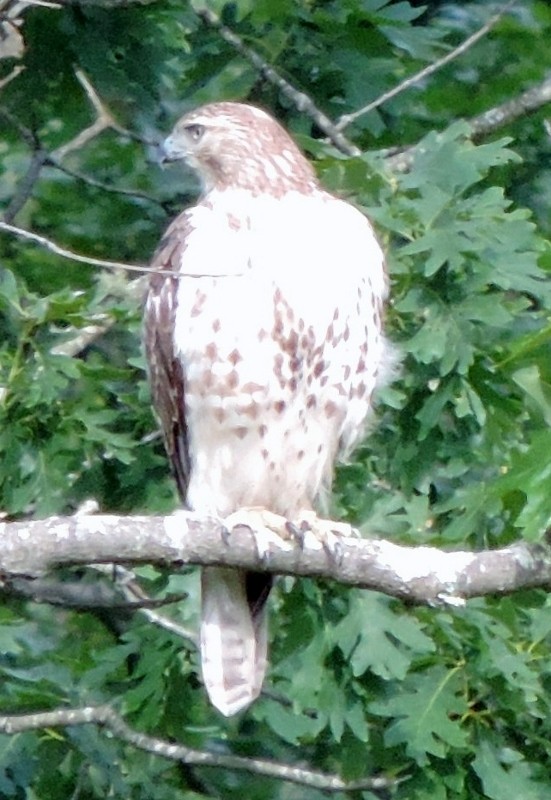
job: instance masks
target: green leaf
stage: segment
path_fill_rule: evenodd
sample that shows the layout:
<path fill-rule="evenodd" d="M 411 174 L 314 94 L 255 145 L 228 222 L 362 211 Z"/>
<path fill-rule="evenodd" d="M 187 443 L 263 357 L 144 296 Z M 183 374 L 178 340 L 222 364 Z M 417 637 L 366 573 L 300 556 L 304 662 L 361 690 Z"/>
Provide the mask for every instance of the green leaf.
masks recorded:
<path fill-rule="evenodd" d="M 434 645 L 430 638 L 422 631 L 421 626 L 415 619 L 404 614 L 402 610 L 394 610 L 392 601 L 381 595 L 371 592 L 355 596 L 346 615 L 335 627 L 330 638 L 339 648 L 352 667 L 353 675 L 358 676 L 363 675 L 368 669 L 385 679 L 395 678 L 403 679 L 415 655 L 433 653 Z"/>
<path fill-rule="evenodd" d="M 548 788 L 542 783 L 537 783 L 534 779 L 534 771 L 530 763 L 526 762 L 519 752 L 508 747 L 500 748 L 486 741 L 482 741 L 478 744 L 476 756 L 473 762 L 473 769 L 481 781 L 485 796 L 493 800 L 545 800 L 548 796 Z"/>
<path fill-rule="evenodd" d="M 466 747 L 468 740 L 465 732 L 460 726 L 460 717 L 467 709 L 467 704 L 461 694 L 459 668 L 447 670 L 439 665 L 420 673 L 409 675 L 398 690 L 389 698 L 369 703 L 369 711 L 377 716 L 387 717 L 393 720 L 386 728 L 384 738 L 387 746 L 392 747 L 401 744 L 405 745 L 405 752 L 422 765 L 427 763 L 429 754 L 444 758 L 448 747 L 457 748 Z"/>

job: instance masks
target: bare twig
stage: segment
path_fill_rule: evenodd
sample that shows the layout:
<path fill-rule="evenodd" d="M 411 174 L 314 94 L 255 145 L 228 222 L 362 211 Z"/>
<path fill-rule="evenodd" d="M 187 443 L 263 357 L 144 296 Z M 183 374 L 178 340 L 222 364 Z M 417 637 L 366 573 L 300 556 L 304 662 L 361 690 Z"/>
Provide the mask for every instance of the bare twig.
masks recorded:
<path fill-rule="evenodd" d="M 160 273 L 167 276 L 174 276 L 178 277 L 180 273 L 174 272 L 167 270 L 161 270 L 141 265 L 130 264 L 123 262 L 112 261 L 85 256 L 66 249 L 45 237 L 19 227 L 0 221 L 0 229 L 19 237 L 35 243 L 41 246 L 47 250 L 69 260 L 103 268 L 118 269 L 143 273 Z"/>
<path fill-rule="evenodd" d="M 141 614 L 147 618 L 151 623 L 166 630 L 180 638 L 191 642 L 194 646 L 198 646 L 198 639 L 195 633 L 166 616 L 155 611 L 152 607 L 156 602 L 142 589 L 133 572 L 117 564 L 114 573 L 117 586 L 128 599 L 128 605 L 138 608 Z M 96 568 L 105 573 L 111 573 L 114 565 L 101 565 Z M 164 606 L 170 602 L 181 601 L 184 597 L 169 600 L 165 599 L 161 602 Z"/>
<path fill-rule="evenodd" d="M 111 129 L 126 136 L 132 135 L 120 126 L 116 122 L 91 83 L 82 70 L 77 70 L 75 74 L 86 94 L 96 114 L 96 118 L 92 124 L 80 132 L 73 138 L 50 154 L 42 148 L 34 133 L 20 124 L 8 111 L 2 109 L 1 113 L 10 123 L 16 127 L 22 137 L 33 149 L 33 155 L 25 176 L 21 182 L 4 215 L 4 221 L 9 224 L 25 204 L 31 195 L 34 187 L 40 176 L 43 166 L 48 163 L 60 167 L 60 162 L 70 153 L 78 149 L 107 129 Z"/>
<path fill-rule="evenodd" d="M 83 352 L 86 348 L 90 346 L 99 338 L 107 333 L 115 324 L 116 320 L 112 317 L 106 315 L 104 323 L 96 325 L 88 325 L 81 329 L 68 340 L 52 347 L 50 352 L 55 355 L 64 355 L 74 357 Z M 131 283 L 136 284 L 137 280 Z"/>
<path fill-rule="evenodd" d="M 100 337 L 106 334 L 115 325 L 115 318 L 106 314 L 102 314 L 102 323 L 88 325 L 80 329 L 75 333 L 73 328 L 70 333 L 70 338 L 52 347 L 50 352 L 55 355 L 62 355 L 74 357 L 83 352 L 86 348 L 90 346 Z M 137 279 L 139 280 L 130 282 L 129 286 L 135 285 L 144 279 Z M 145 283 L 141 282 L 142 293 L 145 287 Z"/>
<path fill-rule="evenodd" d="M 551 102 L 551 75 L 517 97 L 498 106 L 492 108 L 466 121 L 470 129 L 472 138 L 478 140 L 513 122 L 520 117 L 536 112 L 542 107 Z M 388 155 L 384 152 L 380 153 L 385 159 L 385 163 L 390 170 L 396 172 L 404 172 L 411 168 L 415 153 L 419 146 L 419 143 L 405 147 L 399 151 Z"/>
<path fill-rule="evenodd" d="M 135 189 L 128 189 L 115 186 L 96 179 L 90 176 L 73 169 L 69 168 L 51 155 L 47 156 L 47 163 L 71 177 L 94 188 L 110 193 L 146 201 L 156 205 L 165 211 L 163 203 L 157 198 Z"/>
<path fill-rule="evenodd" d="M 185 278 L 189 276 L 196 277 L 221 277 L 225 274 L 220 272 L 188 273 L 181 271 L 174 271 L 166 269 L 161 269 L 140 265 L 94 258 L 76 253 L 65 248 L 45 237 L 28 230 L 0 221 L 0 229 L 17 237 L 36 243 L 49 251 L 69 260 L 94 266 L 150 274 L 159 274 L 165 277 Z M 243 273 L 233 272 L 228 274 L 235 277 Z"/>
<path fill-rule="evenodd" d="M 140 749 L 157 756 L 191 765 L 246 771 L 253 774 L 267 776 L 328 792 L 369 790 L 378 791 L 390 788 L 403 779 L 390 779 L 383 777 L 368 778 L 347 782 L 337 776 L 273 761 L 197 750 L 147 735 L 133 729 L 108 704 L 19 715 L 0 715 L 0 731 L 9 735 L 38 729 L 89 724 L 94 723 L 106 728 L 115 736 Z"/>
<path fill-rule="evenodd" d="M 137 190 L 115 187 L 83 174 L 64 165 L 62 161 L 67 155 L 85 144 L 107 128 L 111 128 L 128 138 L 134 139 L 143 144 L 152 145 L 157 143 L 142 138 L 118 125 L 113 118 L 87 77 L 80 70 L 76 74 L 98 116 L 92 125 L 83 130 L 68 142 L 50 153 L 42 147 L 34 132 L 24 126 L 6 109 L 0 108 L 0 115 L 16 129 L 23 140 L 36 152 L 28 172 L 34 169 L 37 161 L 37 153 L 40 153 L 40 168 L 45 165 L 49 165 L 87 184 L 104 191 L 145 200 L 163 207 L 162 203 L 157 199 Z M 14 216 L 13 212 L 8 219 L 5 214 L 4 221 L 11 222 Z M 36 173 L 35 181 L 39 177 L 40 169 Z M 30 182 L 25 180 L 26 185 Z"/>
<path fill-rule="evenodd" d="M 11 199 L 3 218 L 6 223 L 11 223 L 12 221 L 31 196 L 34 186 L 47 159 L 47 153 L 38 147 L 34 153 L 24 177 L 19 183 L 17 190 Z"/>
<path fill-rule="evenodd" d="M 217 30 L 223 40 L 229 44 L 255 67 L 262 77 L 277 87 L 295 106 L 299 111 L 308 115 L 338 150 L 349 156 L 356 156 L 360 154 L 360 150 L 341 133 L 334 124 L 315 104 L 307 94 L 298 90 L 284 78 L 266 61 L 255 51 L 246 45 L 239 35 L 223 24 L 217 15 L 206 6 L 195 10 L 199 17 L 207 24 Z"/>
<path fill-rule="evenodd" d="M 66 157 L 69 153 L 81 148 L 88 142 L 107 129 L 111 129 L 123 135 L 127 135 L 128 132 L 117 123 L 101 99 L 90 81 L 82 70 L 76 70 L 75 74 L 79 82 L 83 88 L 96 114 L 96 118 L 92 124 L 80 132 L 71 140 L 58 148 L 52 153 L 52 157 L 56 160 L 61 160 Z"/>
<path fill-rule="evenodd" d="M 5 107 L 0 107 L 0 116 L 13 127 L 16 129 L 22 139 L 33 151 L 39 147 L 39 143 L 35 134 L 32 130 L 21 124 L 19 120 L 9 111 Z"/>
<path fill-rule="evenodd" d="M 457 58 L 464 53 L 490 31 L 510 8 L 518 1 L 510 0 L 478 30 L 459 45 L 444 56 L 403 81 L 399 84 L 359 110 L 342 116 L 334 126 L 337 131 L 341 131 L 357 119 L 375 109 L 407 89 L 416 84 Z"/>
<path fill-rule="evenodd" d="M 49 0 L 24 0 L 26 5 L 42 7 L 58 10 L 63 8 L 62 3 L 56 2 L 52 2 Z"/>
<path fill-rule="evenodd" d="M 502 104 L 486 111 L 468 121 L 474 138 L 479 139 L 527 114 L 535 112 L 544 105 L 551 102 L 551 74 L 543 81 L 527 90 L 517 97 Z"/>
<path fill-rule="evenodd" d="M 0 80 L 0 90 L 2 89 L 9 83 L 13 80 L 20 74 L 24 71 L 24 67 L 20 65 L 14 67 L 12 71 L 6 76 Z"/>
<path fill-rule="evenodd" d="M 158 0 L 60 0 L 63 6 L 71 7 L 76 6 L 80 8 L 85 5 L 85 6 L 92 7 L 97 6 L 108 10 L 121 7 L 126 8 L 133 5 L 146 6 L 158 3 Z"/>
<path fill-rule="evenodd" d="M 51 348 L 50 352 L 55 355 L 76 356 L 94 343 L 100 337 L 106 334 L 116 323 L 116 318 L 107 312 L 96 315 L 97 322 L 77 330 L 71 329 L 64 331 L 68 338 Z M 124 298 L 126 302 L 133 301 L 138 306 L 142 300 L 147 288 L 147 276 L 128 281 L 124 284 Z"/>
<path fill-rule="evenodd" d="M 270 573 L 329 578 L 345 584 L 376 590 L 417 603 L 431 604 L 436 603 L 462 604 L 466 598 L 493 593 L 510 593 L 521 588 L 551 586 L 551 546 L 521 542 L 499 550 L 478 552 L 445 552 L 429 547 L 403 547 L 381 539 L 365 539 L 344 535 L 343 526 L 330 521 L 310 520 L 312 528 L 297 540 L 289 532 L 289 521 L 275 517 L 269 528 L 254 532 L 241 524 L 228 531 L 223 520 L 184 511 L 179 511 L 167 517 L 87 515 L 0 523 L 0 573 L 12 578 L 42 574 L 56 566 L 99 563 L 180 565 L 191 564 L 231 566 Z M 337 526 L 339 531 L 332 548 L 328 548 L 328 531 Z"/>
<path fill-rule="evenodd" d="M 25 9 L 25 4 L 20 2 L 9 2 L 1 4 L 0 27 L 0 59 L 9 58 L 21 58 L 24 53 L 25 45 L 20 29 L 23 23 L 22 14 Z"/>
<path fill-rule="evenodd" d="M 180 593 L 154 599 L 144 594 L 141 599 L 121 599 L 118 587 L 99 581 L 85 583 L 81 580 L 71 581 L 62 581 L 50 578 L 17 578 L 10 580 L 4 576 L 1 591 L 6 595 L 12 595 L 30 599 L 37 603 L 43 603 L 64 608 L 70 608 L 82 610 L 104 609 L 128 611 L 138 611 L 159 608 L 186 600 L 187 595 Z M 182 634 L 182 630 L 172 630 L 183 638 L 191 638 Z M 124 568 L 116 566 L 117 571 Z M 109 568 L 105 567 L 107 573 Z"/>

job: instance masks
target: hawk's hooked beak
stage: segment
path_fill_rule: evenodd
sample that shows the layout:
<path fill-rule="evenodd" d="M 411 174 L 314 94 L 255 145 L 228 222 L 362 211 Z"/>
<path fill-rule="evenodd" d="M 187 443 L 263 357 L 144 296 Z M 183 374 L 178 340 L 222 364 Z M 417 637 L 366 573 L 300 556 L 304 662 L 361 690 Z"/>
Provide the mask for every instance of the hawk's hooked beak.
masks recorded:
<path fill-rule="evenodd" d="M 187 151 L 184 150 L 181 145 L 176 143 L 172 135 L 169 135 L 162 143 L 158 145 L 157 152 L 157 160 L 160 165 L 180 160 L 185 159 L 187 155 Z"/>

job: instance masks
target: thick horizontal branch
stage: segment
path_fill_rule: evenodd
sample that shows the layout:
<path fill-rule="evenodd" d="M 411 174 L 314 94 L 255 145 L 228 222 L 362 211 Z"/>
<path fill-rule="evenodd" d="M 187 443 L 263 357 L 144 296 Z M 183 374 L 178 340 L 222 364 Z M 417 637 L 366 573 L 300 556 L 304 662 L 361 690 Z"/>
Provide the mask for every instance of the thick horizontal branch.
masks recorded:
<path fill-rule="evenodd" d="M 6 716 L 0 716 L 0 733 L 13 734 L 25 731 L 63 726 L 71 726 L 95 723 L 110 730 L 114 736 L 152 754 L 189 765 L 196 765 L 246 771 L 251 773 L 275 778 L 329 792 L 360 790 L 369 790 L 378 791 L 390 788 L 401 780 L 382 777 L 367 778 L 351 782 L 347 782 L 336 776 L 283 763 L 272 761 L 197 750 L 147 735 L 133 729 L 108 705 L 69 709 L 64 708 L 48 712 Z"/>
<path fill-rule="evenodd" d="M 343 534 L 343 524 L 311 519 L 309 529 L 297 533 L 297 528 L 281 517 L 270 515 L 269 529 L 250 520 L 255 532 L 242 523 L 230 525 L 221 520 L 179 510 L 171 516 L 141 516 L 121 517 L 108 515 L 61 517 L 30 521 L 0 523 L 0 573 L 12 579 L 21 576 L 38 576 L 58 566 L 98 563 L 154 564 L 177 567 L 184 564 L 225 565 L 282 574 L 328 578 L 342 583 L 380 591 L 412 602 L 433 604 L 443 602 L 459 604 L 469 597 L 498 593 L 508 593 L 527 587 L 549 587 L 551 583 L 551 548 L 545 544 L 518 543 L 503 549 L 479 552 L 445 552 L 429 547 L 404 547 L 381 539 L 359 538 L 351 528 L 349 537 Z"/>

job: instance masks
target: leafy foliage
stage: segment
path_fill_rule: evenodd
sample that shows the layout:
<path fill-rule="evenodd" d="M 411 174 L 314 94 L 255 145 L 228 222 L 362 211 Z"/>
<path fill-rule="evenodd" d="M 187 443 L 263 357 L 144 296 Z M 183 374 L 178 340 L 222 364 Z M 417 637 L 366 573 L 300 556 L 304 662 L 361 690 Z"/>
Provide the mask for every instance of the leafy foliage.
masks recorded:
<path fill-rule="evenodd" d="M 389 254 L 392 295 L 387 326 L 403 357 L 398 377 L 381 395 L 377 418 L 365 445 L 335 478 L 334 511 L 365 528 L 406 542 L 472 548 L 540 537 L 550 517 L 551 328 L 549 146 L 540 111 L 475 144 L 463 119 L 507 101 L 544 77 L 550 66 L 551 9 L 544 0 L 526 0 L 479 43 L 430 78 L 357 119 L 347 132 L 365 154 L 347 159 L 323 141 L 312 122 L 196 13 L 200 4 L 162 3 L 27 8 L 21 28 L 26 44 L 21 63 L 26 69 L 2 88 L 0 205 L 18 223 L 90 256 L 144 263 L 171 215 L 194 195 L 192 177 L 152 166 L 148 144 L 166 131 L 180 110 L 215 98 L 247 99 L 271 107 L 312 155 L 324 185 L 357 202 L 373 220 Z M 396 800 L 542 800 L 550 795 L 548 744 L 551 735 L 550 600 L 541 592 L 474 600 L 461 609 L 411 609 L 380 595 L 285 578 L 273 597 L 270 691 L 238 720 L 221 720 L 208 705 L 198 679 L 195 645 L 118 607 L 80 612 L 6 596 L 0 615 L 1 713 L 21 713 L 103 702 L 116 704 L 135 728 L 197 748 L 304 765 L 351 779 L 377 774 L 406 777 L 391 791 Z M 140 308 L 130 284 L 119 275 L 96 272 L 1 234 L 0 253 L 0 508 L 13 519 L 71 512 L 91 497 L 105 510 L 159 513 L 175 507 L 176 499 L 150 403 L 140 347 Z M 464 40 L 491 15 L 494 3 L 433 3 L 345 0 L 341 2 L 218 0 L 210 5 L 241 38 L 333 118 L 355 111 Z M 322 793 L 227 769 L 184 768 L 130 746 L 90 725 L 0 738 L 0 797 L 106 797 L 190 800 L 197 797 L 315 799 Z M 74 67 L 83 70 L 119 123 L 135 133 L 135 139 L 111 129 L 73 149 L 56 165 L 55 153 L 94 120 Z M 139 578 L 153 595 L 185 591 L 190 598 L 168 613 L 191 630 L 196 623 L 198 590 L 196 574 L 165 575 L 143 568 Z M 394 171 L 380 150 L 419 142 L 407 172 Z M 106 333 L 75 353 L 66 353 L 67 342 L 97 323 L 108 323 Z M 41 147 L 54 155 L 29 187 L 29 168 Z M 86 572 L 62 576 L 87 588 L 102 579 Z M 1 75 L 8 75 L 15 61 L 0 59 Z"/>

